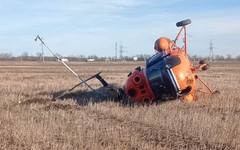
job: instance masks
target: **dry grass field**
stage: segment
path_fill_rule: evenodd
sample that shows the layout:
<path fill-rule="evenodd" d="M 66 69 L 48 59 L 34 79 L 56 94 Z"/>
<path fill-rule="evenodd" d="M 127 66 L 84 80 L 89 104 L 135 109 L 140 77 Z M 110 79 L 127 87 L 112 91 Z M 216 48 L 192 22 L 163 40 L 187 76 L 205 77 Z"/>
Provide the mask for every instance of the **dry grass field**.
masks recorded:
<path fill-rule="evenodd" d="M 78 81 L 61 63 L 55 62 L 0 62 L 0 149 L 60 149 L 97 150 L 102 149 L 113 150 L 131 150 L 190 149 L 240 149 L 240 62 L 210 62 L 211 68 L 204 72 L 199 72 L 199 76 L 203 79 L 214 89 L 220 90 L 221 95 L 206 95 L 198 93 L 198 98 L 196 102 L 186 103 L 180 100 L 176 100 L 149 106 L 135 105 L 132 107 L 107 99 L 98 100 L 98 97 L 89 91 L 84 85 L 77 88 L 70 94 L 63 99 L 52 100 L 54 96 L 74 86 Z M 102 77 L 110 83 L 113 83 L 120 88 L 124 84 L 127 74 L 138 66 L 144 66 L 144 62 L 132 62 L 112 63 L 108 64 L 96 62 L 90 63 L 81 62 L 77 63 L 69 62 L 68 64 L 85 79 L 90 76 L 102 70 Z M 88 81 L 95 89 L 101 86 L 97 80 Z M 80 105 L 76 102 L 85 102 L 84 105 Z"/>

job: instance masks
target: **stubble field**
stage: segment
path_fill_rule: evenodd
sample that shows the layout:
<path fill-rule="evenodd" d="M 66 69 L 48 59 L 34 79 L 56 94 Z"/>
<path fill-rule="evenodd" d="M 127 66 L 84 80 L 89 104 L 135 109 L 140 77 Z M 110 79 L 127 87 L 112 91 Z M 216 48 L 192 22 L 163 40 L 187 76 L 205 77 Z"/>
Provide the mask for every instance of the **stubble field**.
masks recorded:
<path fill-rule="evenodd" d="M 207 82 L 212 88 L 220 91 L 221 95 L 211 95 L 198 93 L 198 98 L 196 102 L 186 103 L 180 100 L 169 101 L 158 105 L 154 104 L 150 106 L 135 105 L 132 107 L 107 99 L 98 100 L 98 97 L 88 90 L 84 85 L 77 88 L 70 94 L 66 93 L 64 99 L 51 100 L 56 96 L 69 89 L 79 82 L 64 66 L 57 62 L 0 62 L 0 149 L 77 149 L 96 150 L 100 149 L 119 150 L 137 150 L 182 149 L 240 149 L 240 62 L 210 62 L 211 67 L 209 71 L 199 72 L 199 76 Z M 144 62 L 131 62 L 109 63 L 98 62 L 88 63 L 84 62 L 74 63 L 70 62 L 69 65 L 85 79 L 102 70 L 102 77 L 110 83 L 112 83 L 119 87 L 123 85 L 129 72 L 134 70 L 138 66 L 144 67 Z M 97 80 L 87 82 L 95 88 L 99 88 L 101 85 Z M 84 102 L 84 105 L 80 105 L 76 102 Z"/>

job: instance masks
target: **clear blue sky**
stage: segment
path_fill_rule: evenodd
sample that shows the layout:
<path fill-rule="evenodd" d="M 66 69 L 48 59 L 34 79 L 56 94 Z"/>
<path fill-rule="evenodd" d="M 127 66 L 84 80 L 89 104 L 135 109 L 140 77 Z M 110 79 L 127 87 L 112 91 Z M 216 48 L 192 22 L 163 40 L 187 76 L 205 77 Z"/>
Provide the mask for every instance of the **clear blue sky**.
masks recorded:
<path fill-rule="evenodd" d="M 40 43 L 33 40 L 38 34 L 43 37 L 47 45 L 56 52 L 64 56 L 77 55 L 90 55 L 95 54 L 99 56 L 115 56 L 115 42 L 122 42 L 128 52 L 123 55 L 133 56 L 139 54 L 154 54 L 153 46 L 156 39 L 160 37 L 167 37 L 174 39 L 179 29 L 175 25 L 177 21 L 190 18 L 193 22 L 187 27 L 188 31 L 188 46 L 190 55 L 195 55 L 208 56 L 209 50 L 209 44 L 212 39 L 215 54 L 224 55 L 230 54 L 234 57 L 240 54 L 239 38 L 240 34 L 240 0 L 148 0 L 0 0 L 0 53 L 11 53 L 15 56 L 21 55 L 25 51 L 32 55 L 36 55 L 40 50 Z M 45 50 L 45 54 L 50 56 L 51 54 Z"/>

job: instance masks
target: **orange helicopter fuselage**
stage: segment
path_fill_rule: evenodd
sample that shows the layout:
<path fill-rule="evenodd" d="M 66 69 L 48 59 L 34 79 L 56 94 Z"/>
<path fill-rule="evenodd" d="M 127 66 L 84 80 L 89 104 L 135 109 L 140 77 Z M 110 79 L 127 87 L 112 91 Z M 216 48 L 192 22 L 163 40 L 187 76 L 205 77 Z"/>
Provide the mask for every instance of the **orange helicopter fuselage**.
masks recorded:
<path fill-rule="evenodd" d="M 185 92 L 187 93 L 181 93 L 185 95 L 183 96 L 184 100 L 188 101 L 192 101 L 196 100 L 196 83 L 195 74 L 192 69 L 193 67 L 193 65 L 188 56 L 184 51 L 178 48 L 174 50 L 173 49 L 170 55 L 171 56 L 177 56 L 181 61 L 182 62 L 178 65 L 172 68 L 173 74 L 174 74 L 178 84 L 180 92 L 181 91 Z"/>
<path fill-rule="evenodd" d="M 199 61 L 199 66 L 195 67 L 193 65 L 187 54 L 187 40 L 186 25 L 190 24 L 192 20 L 189 19 L 178 22 L 176 25 L 178 27 L 182 27 L 176 37 L 173 41 L 167 38 L 162 37 L 156 40 L 154 47 L 156 54 L 150 58 L 146 60 L 146 68 L 141 68 L 139 67 L 129 74 L 127 81 L 124 86 L 123 89 L 128 97 L 133 100 L 145 104 L 149 104 L 153 101 L 158 100 L 162 101 L 175 99 L 180 97 L 181 98 L 188 102 L 195 101 L 196 99 L 196 91 L 213 94 L 219 93 L 219 91 L 214 91 L 202 80 L 198 77 L 195 71 L 200 69 L 205 70 L 209 69 L 209 65 L 204 62 L 204 60 Z M 183 47 L 179 48 L 176 44 L 176 42 L 179 38 L 182 32 L 184 31 L 183 43 L 184 43 Z M 198 80 L 209 90 L 196 89 L 196 80 Z"/>
<path fill-rule="evenodd" d="M 145 68 L 136 68 L 135 71 L 129 74 L 128 79 L 124 87 L 124 89 L 129 98 L 135 101 L 140 101 L 148 104 L 155 100 L 166 100 L 175 99 L 178 97 L 182 97 L 186 101 L 196 101 L 196 76 L 194 72 L 196 70 L 194 67 L 187 54 L 186 35 L 186 29 L 184 25 L 176 37 L 175 41 L 163 37 L 156 40 L 154 48 L 156 53 L 151 58 L 147 60 Z M 184 46 L 180 48 L 176 45 L 176 41 L 184 29 L 185 35 L 183 40 Z"/>

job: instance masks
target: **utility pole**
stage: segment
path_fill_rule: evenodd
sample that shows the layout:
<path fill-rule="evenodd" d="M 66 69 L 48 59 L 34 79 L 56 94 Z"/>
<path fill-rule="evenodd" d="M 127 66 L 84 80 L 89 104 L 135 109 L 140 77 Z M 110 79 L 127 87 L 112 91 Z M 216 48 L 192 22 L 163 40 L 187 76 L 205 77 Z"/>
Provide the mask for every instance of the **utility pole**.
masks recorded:
<path fill-rule="evenodd" d="M 43 45 L 45 43 L 41 42 L 41 46 L 42 54 L 42 60 L 44 63 L 44 58 Z M 38 35 L 35 39 L 36 42 L 38 38 L 39 38 L 39 40 L 43 41 L 43 38 L 42 37 L 38 37 L 40 36 Z M 40 62 L 41 60 L 41 55 L 40 57 Z"/>
<path fill-rule="evenodd" d="M 124 51 L 123 48 L 127 48 L 123 46 L 122 43 L 122 41 L 119 47 L 121 49 L 119 50 L 120 56 L 121 61 L 123 58 L 123 53 L 128 51 Z"/>
<path fill-rule="evenodd" d="M 42 61 L 44 62 L 45 61 L 44 58 L 43 45 L 43 43 L 41 43 L 42 51 Z"/>
<path fill-rule="evenodd" d="M 211 40 L 209 48 L 209 59 L 212 61 L 214 58 L 213 49 L 213 45 L 212 40 Z"/>
<path fill-rule="evenodd" d="M 115 42 L 115 60 L 117 60 L 117 42 Z"/>

